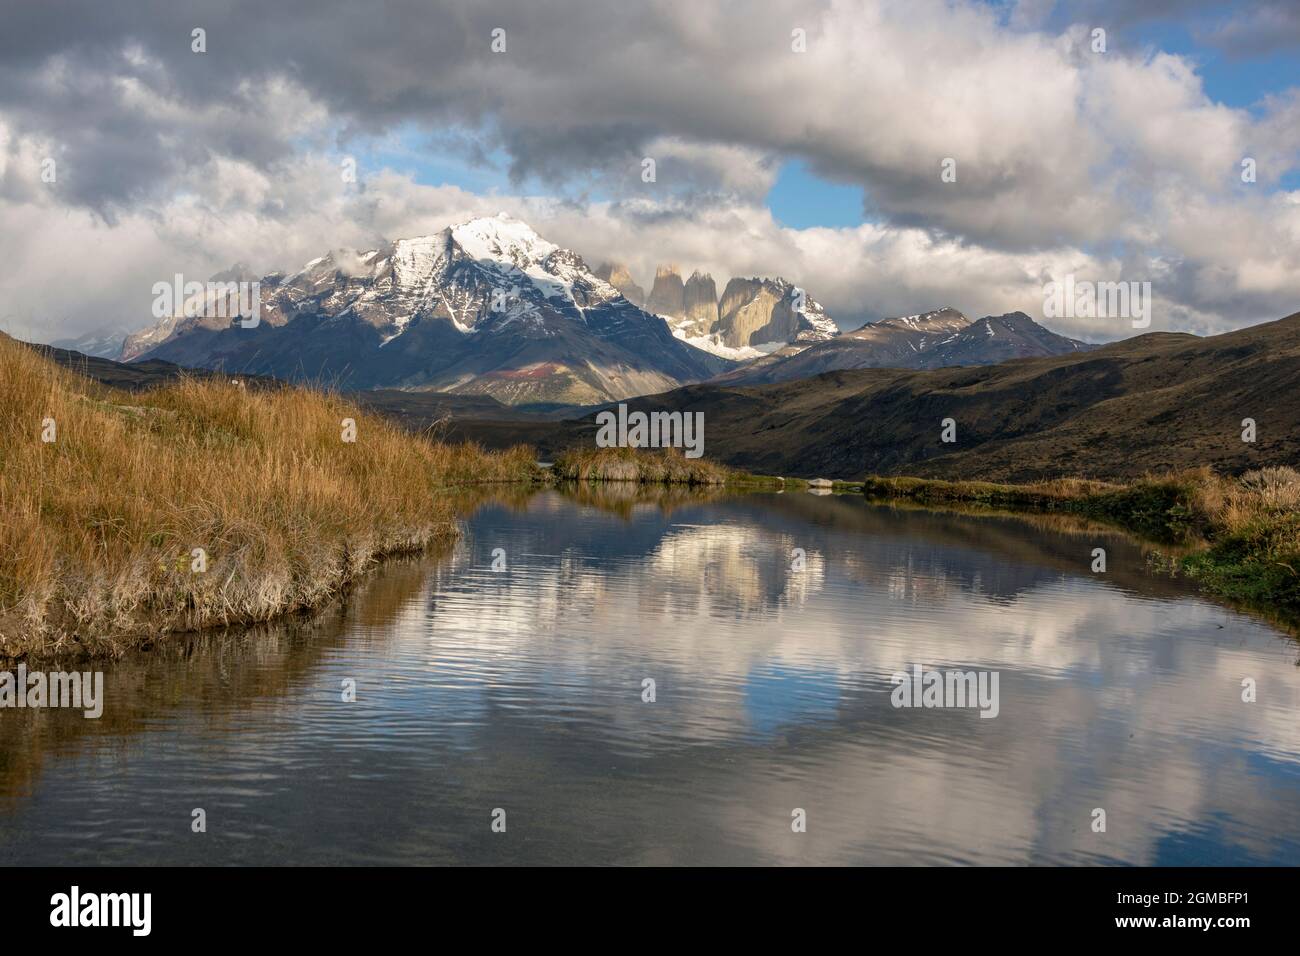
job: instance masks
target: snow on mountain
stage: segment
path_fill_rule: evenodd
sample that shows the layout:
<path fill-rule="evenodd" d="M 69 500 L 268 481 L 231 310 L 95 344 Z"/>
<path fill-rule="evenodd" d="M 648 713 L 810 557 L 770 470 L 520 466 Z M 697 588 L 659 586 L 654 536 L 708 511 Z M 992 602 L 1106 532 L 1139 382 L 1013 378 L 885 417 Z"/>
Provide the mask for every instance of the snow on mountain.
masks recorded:
<path fill-rule="evenodd" d="M 53 347 L 78 352 L 85 355 L 113 360 L 117 360 L 121 357 L 124 343 L 130 332 L 124 328 L 114 328 L 110 329 L 97 329 L 76 337 L 61 338 L 48 343 Z"/>
<path fill-rule="evenodd" d="M 328 376 L 354 387 L 406 387 L 493 394 L 509 401 L 605 401 L 701 380 L 728 367 L 726 362 L 676 339 L 662 321 L 636 307 L 609 283 L 595 275 L 578 255 L 542 238 L 527 224 L 503 214 L 456 224 L 432 235 L 399 240 L 364 253 L 339 249 L 316 259 L 293 275 L 274 274 L 261 280 L 261 325 L 248 331 L 228 321 L 168 317 L 128 343 L 128 359 L 149 355 L 185 364 L 227 368 L 296 378 Z"/>
<path fill-rule="evenodd" d="M 644 311 L 605 278 L 638 290 L 625 268 L 608 266 L 594 273 L 579 255 L 545 239 L 522 221 L 503 214 L 459 223 L 429 235 L 397 240 L 367 251 L 334 249 L 289 276 L 279 272 L 260 279 L 260 324 L 245 329 L 219 293 L 198 296 L 199 314 L 170 316 L 126 338 L 123 360 L 157 357 L 184 365 L 331 383 L 350 388 L 390 387 L 489 395 L 508 403 L 550 402 L 585 405 L 643 395 L 721 376 L 731 381 L 776 381 L 839 368 L 881 367 L 929 368 L 957 364 L 985 364 L 1019 356 L 1049 354 L 1089 347 L 1051 332 L 1020 313 L 971 321 L 952 308 L 883 320 L 842 335 L 813 296 L 783 277 L 733 277 L 719 297 L 712 277 L 695 271 L 684 283 L 675 267 L 660 267 Z"/>
<path fill-rule="evenodd" d="M 731 347 L 724 344 L 720 336 L 715 333 L 704 335 L 690 335 L 686 329 L 679 326 L 674 321 L 666 319 L 674 337 L 694 347 L 732 361 L 747 362 L 772 354 L 787 345 L 780 342 L 765 343 L 759 347 L 749 346 Z"/>

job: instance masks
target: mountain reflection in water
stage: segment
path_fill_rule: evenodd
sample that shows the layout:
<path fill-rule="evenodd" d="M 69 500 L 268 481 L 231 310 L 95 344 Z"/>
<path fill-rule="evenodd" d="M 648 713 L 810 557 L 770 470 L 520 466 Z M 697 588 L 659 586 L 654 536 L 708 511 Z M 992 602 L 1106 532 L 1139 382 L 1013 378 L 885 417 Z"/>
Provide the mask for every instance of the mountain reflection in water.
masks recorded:
<path fill-rule="evenodd" d="M 385 564 L 346 600 L 307 620 L 182 641 L 106 665 L 105 716 L 94 722 L 66 712 L 0 710 L 0 863 L 737 863 L 1293 863 L 1300 848 L 1300 683 L 1294 642 L 1269 624 L 1201 599 L 1186 582 L 1148 572 L 1141 546 L 1114 533 L 1029 520 L 898 509 L 844 496 L 696 494 L 609 486 L 481 500 L 447 554 Z M 894 709 L 889 675 L 914 665 L 1000 672 L 999 716 L 981 720 L 976 710 Z M 1092 547 L 1107 548 L 1108 574 L 1090 573 Z M 206 810 L 208 833 L 190 832 L 193 808 Z M 791 832 L 792 809 L 807 810 L 807 833 Z M 1242 703 L 1241 681 L 1255 678 L 1259 700 Z M 507 832 L 491 832 L 493 808 L 507 811 Z M 1090 829 L 1095 807 L 1107 810 L 1107 833 Z M 356 680 L 356 702 L 341 701 L 344 680 Z M 642 701 L 645 680 L 654 680 L 655 701 Z"/>

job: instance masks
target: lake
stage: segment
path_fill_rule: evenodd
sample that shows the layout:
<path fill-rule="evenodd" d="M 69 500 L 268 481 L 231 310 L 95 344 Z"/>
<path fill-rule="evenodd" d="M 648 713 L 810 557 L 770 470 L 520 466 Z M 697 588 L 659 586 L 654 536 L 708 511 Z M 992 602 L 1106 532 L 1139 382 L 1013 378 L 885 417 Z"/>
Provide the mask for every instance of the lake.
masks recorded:
<path fill-rule="evenodd" d="M 1150 570 L 1141 544 L 1114 532 L 1053 520 L 926 511 L 808 493 L 729 495 L 614 487 L 512 494 L 467 505 L 464 535 L 444 553 L 386 563 L 346 598 L 311 618 L 237 633 L 181 638 L 105 666 L 105 713 L 96 721 L 66 710 L 0 710 L 0 862 L 7 864 L 1286 864 L 1300 859 L 1300 674 L 1296 641 L 1264 621 L 1205 600 L 1190 583 Z M 915 669 L 997 674 L 996 717 L 973 706 L 895 707 L 902 686 L 891 677 Z M 1106 550 L 1106 572 L 1091 571 L 1096 547 Z"/>

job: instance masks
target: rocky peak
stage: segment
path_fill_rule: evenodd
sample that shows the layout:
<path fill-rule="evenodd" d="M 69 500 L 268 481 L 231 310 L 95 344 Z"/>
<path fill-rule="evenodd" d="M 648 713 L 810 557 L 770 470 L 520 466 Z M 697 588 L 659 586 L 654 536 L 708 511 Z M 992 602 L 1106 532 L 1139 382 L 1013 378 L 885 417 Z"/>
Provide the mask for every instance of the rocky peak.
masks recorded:
<path fill-rule="evenodd" d="M 512 265 L 525 272 L 528 266 L 541 264 L 560 247 L 542 238 L 528 224 L 501 213 L 496 216 L 479 218 L 456 224 L 445 231 L 463 252 L 474 259 Z"/>
<path fill-rule="evenodd" d="M 801 341 L 820 341 L 835 336 L 838 330 L 816 301 L 803 290 L 782 278 L 771 279 L 761 277 L 737 278 L 729 280 L 719 303 L 719 318 L 717 331 L 725 345 L 735 348 Z"/>
<path fill-rule="evenodd" d="M 678 268 L 674 265 L 662 265 L 657 268 L 653 286 L 647 304 L 647 309 L 652 313 L 674 319 L 683 319 L 685 314 L 685 287 Z"/>
<path fill-rule="evenodd" d="M 708 335 L 714 331 L 719 316 L 717 290 L 712 276 L 695 271 L 685 283 L 683 293 L 683 312 L 681 328 L 688 337 L 695 337 Z"/>
<path fill-rule="evenodd" d="M 646 307 L 646 295 L 644 289 L 637 284 L 625 264 L 605 262 L 601 264 L 595 271 L 595 275 L 617 290 L 632 303 L 640 308 Z"/>

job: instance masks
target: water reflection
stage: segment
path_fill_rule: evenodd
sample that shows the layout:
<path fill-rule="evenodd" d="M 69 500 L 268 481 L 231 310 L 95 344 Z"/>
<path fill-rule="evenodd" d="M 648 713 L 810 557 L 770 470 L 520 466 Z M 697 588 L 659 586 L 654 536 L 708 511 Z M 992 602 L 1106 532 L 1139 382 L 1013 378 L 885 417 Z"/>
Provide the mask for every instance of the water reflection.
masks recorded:
<path fill-rule="evenodd" d="M 1300 847 L 1300 688 L 1294 642 L 1262 622 L 1201 600 L 1180 581 L 1149 573 L 1139 545 L 1099 529 L 891 508 L 853 498 L 800 495 L 705 496 L 609 486 L 480 501 L 448 555 L 388 565 L 340 605 L 285 626 L 171 645 L 109 669 L 105 717 L 97 722 L 58 712 L 0 712 L 0 862 L 762 863 L 1293 862 Z M 1000 717 L 985 721 L 971 711 L 894 710 L 888 675 L 914 664 L 1000 671 Z M 1091 548 L 1107 548 L 1109 573 L 1090 574 Z M 191 808 L 207 810 L 209 833 L 189 833 Z M 792 808 L 807 809 L 808 833 L 790 832 Z M 1108 833 L 1090 831 L 1092 808 L 1107 809 Z M 489 830 L 494 807 L 507 809 L 507 834 Z M 1242 678 L 1258 681 L 1258 702 L 1241 702 Z M 356 703 L 339 699 L 344 679 L 357 681 Z M 655 702 L 642 702 L 644 680 L 654 680 Z"/>

